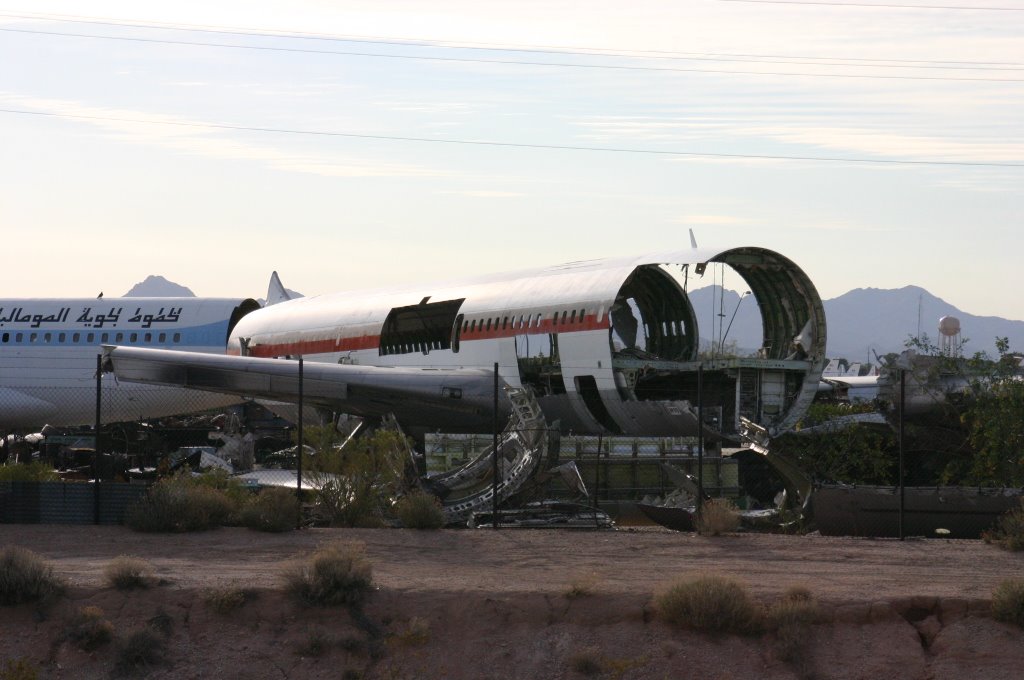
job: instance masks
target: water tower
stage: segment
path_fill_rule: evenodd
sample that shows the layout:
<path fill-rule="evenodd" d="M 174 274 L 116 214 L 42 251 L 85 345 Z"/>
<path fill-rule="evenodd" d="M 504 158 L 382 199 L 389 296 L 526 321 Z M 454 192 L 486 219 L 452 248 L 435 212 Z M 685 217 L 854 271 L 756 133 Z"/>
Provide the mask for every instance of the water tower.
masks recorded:
<path fill-rule="evenodd" d="M 958 318 L 951 316 L 944 316 L 939 321 L 938 332 L 939 330 L 939 345 L 940 353 L 945 356 L 959 356 L 961 345 L 960 337 L 961 329 L 960 322 Z"/>

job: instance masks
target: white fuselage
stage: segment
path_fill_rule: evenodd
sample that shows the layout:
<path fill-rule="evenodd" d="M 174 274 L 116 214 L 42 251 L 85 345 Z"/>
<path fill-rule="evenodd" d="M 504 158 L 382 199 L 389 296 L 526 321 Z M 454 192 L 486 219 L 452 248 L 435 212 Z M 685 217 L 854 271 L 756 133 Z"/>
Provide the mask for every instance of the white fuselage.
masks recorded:
<path fill-rule="evenodd" d="M 54 299 L 0 299 L 0 428 L 36 428 L 45 425 L 87 425 L 95 422 L 97 359 L 102 344 L 112 344 L 222 353 L 232 324 L 259 305 L 253 300 L 218 298 L 158 298 Z M 237 397 L 189 392 L 186 400 L 183 390 L 168 387 L 117 383 L 112 375 L 102 376 L 101 418 L 103 422 L 130 420 L 214 407 L 237 401 Z"/>

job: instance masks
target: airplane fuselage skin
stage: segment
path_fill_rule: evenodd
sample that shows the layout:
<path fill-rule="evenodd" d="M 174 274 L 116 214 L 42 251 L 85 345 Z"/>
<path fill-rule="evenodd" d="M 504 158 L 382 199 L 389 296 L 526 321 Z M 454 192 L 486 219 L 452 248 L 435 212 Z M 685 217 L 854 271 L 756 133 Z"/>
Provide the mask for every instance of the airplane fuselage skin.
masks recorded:
<path fill-rule="evenodd" d="M 44 425 L 81 425 L 95 422 L 97 357 L 102 343 L 201 352 L 223 353 L 230 330 L 240 317 L 260 307 L 254 300 L 221 298 L 141 298 L 61 299 L 28 298 L 22 299 L 0 299 L 0 428 L 35 428 Z M 102 417 L 104 422 L 131 420 L 219 406 L 237 401 L 237 397 L 204 393 L 190 393 L 186 400 L 181 389 L 161 386 L 118 383 L 112 374 L 102 376 Z"/>
<path fill-rule="evenodd" d="M 728 438 L 733 437 L 742 415 L 774 431 L 793 426 L 813 399 L 824 364 L 825 320 L 820 298 L 806 275 L 789 260 L 769 250 L 746 247 L 721 251 L 696 249 L 631 258 L 586 261 L 437 285 L 419 284 L 383 290 L 341 293 L 289 300 L 243 317 L 231 334 L 226 353 L 246 357 L 293 358 L 362 366 L 449 369 L 498 367 L 500 379 L 514 387 L 532 387 L 548 420 L 573 433 L 648 435 L 691 435 L 697 432 L 696 409 L 701 400 L 707 411 L 705 422 Z M 713 263 L 731 267 L 750 286 L 761 311 L 765 342 L 754 357 L 702 356 L 697 319 L 685 289 Z M 443 430 L 447 422 L 418 423 Z"/>

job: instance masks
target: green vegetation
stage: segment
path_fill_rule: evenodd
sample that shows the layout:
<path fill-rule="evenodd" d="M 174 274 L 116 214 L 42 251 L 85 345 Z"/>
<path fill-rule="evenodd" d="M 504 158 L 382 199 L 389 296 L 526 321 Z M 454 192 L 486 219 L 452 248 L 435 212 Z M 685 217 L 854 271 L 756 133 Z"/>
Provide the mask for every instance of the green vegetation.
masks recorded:
<path fill-rule="evenodd" d="M 59 477 L 54 469 L 50 466 L 41 462 L 34 462 L 26 464 L 10 464 L 0 466 L 0 482 L 31 482 L 58 481 Z"/>
<path fill-rule="evenodd" d="M 701 536 L 716 536 L 734 532 L 740 527 L 740 514 L 734 502 L 726 498 L 713 498 L 702 503 L 700 511 L 694 519 L 694 527 Z"/>
<path fill-rule="evenodd" d="M 982 537 L 986 542 L 993 543 L 1007 550 L 1014 551 L 1024 550 L 1024 498 L 1019 507 L 1004 514 L 997 522 L 993 530 L 984 533 Z"/>
<path fill-rule="evenodd" d="M 1024 628 L 1024 579 L 1016 578 L 1003 580 L 994 590 L 992 596 L 992 614 L 995 619 Z"/>
<path fill-rule="evenodd" d="M 329 544 L 316 550 L 308 560 L 294 563 L 283 572 L 285 589 L 306 603 L 325 606 L 346 605 L 360 605 L 372 585 L 372 568 L 361 547 L 338 544 Z"/>
<path fill-rule="evenodd" d="M 104 576 L 109 585 L 120 590 L 143 589 L 149 587 L 154 579 L 154 570 L 152 565 L 144 559 L 125 555 L 120 555 L 109 563 L 104 569 Z"/>
<path fill-rule="evenodd" d="M 445 520 L 441 502 L 433 495 L 423 491 L 415 491 L 400 498 L 395 506 L 395 512 L 403 527 L 413 529 L 438 529 L 444 526 Z"/>
<path fill-rule="evenodd" d="M 711 575 L 680 582 L 674 585 L 656 599 L 657 612 L 668 623 L 681 627 L 712 634 L 728 633 L 745 634 L 756 632 L 761 624 L 760 609 L 743 585 L 725 577 Z"/>
<path fill-rule="evenodd" d="M 299 501 L 294 490 L 280 487 L 269 487 L 263 489 L 246 503 L 241 512 L 241 520 L 243 524 L 251 529 L 268 532 L 283 532 L 297 529 L 300 513 Z"/>
<path fill-rule="evenodd" d="M 133 530 L 145 532 L 184 532 L 210 529 L 226 523 L 237 513 L 238 503 L 226 489 L 217 487 L 217 475 L 193 477 L 186 471 L 164 479 L 153 485 L 145 496 L 127 510 L 125 522 Z"/>
<path fill-rule="evenodd" d="M 6 546 L 0 550 L 0 605 L 14 605 L 30 602 L 48 602 L 64 591 L 64 583 L 54 575 L 52 567 L 34 552 L 20 546 Z"/>
<path fill-rule="evenodd" d="M 360 527 L 381 525 L 393 502 L 403 487 L 406 463 L 409 458 L 410 444 L 399 432 L 383 430 L 349 441 L 344 448 L 338 448 L 343 436 L 332 427 L 306 428 L 304 432 L 305 441 L 315 448 L 315 454 L 304 454 L 304 470 L 308 471 L 309 478 L 319 489 L 317 496 L 317 511 L 321 518 L 332 526 Z"/>

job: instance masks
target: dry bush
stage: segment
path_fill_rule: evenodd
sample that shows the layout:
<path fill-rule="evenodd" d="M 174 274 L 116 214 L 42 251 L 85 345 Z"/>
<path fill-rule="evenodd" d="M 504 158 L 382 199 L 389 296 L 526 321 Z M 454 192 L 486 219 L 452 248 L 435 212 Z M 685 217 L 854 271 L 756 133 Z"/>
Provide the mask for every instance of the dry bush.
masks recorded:
<path fill-rule="evenodd" d="M 362 547 L 341 545 L 336 543 L 320 547 L 305 561 L 294 563 L 284 571 L 283 578 L 286 590 L 307 603 L 328 606 L 347 604 L 359 605 L 372 585 L 372 566 L 366 558 Z"/>
<path fill-rule="evenodd" d="M 426 644 L 429 640 L 430 634 L 430 625 L 428 620 L 420 617 L 413 616 L 409 620 L 405 628 L 395 636 L 396 641 L 404 645 L 411 646 L 418 646 Z"/>
<path fill-rule="evenodd" d="M 422 491 L 415 491 L 400 498 L 395 506 L 395 512 L 403 527 L 413 529 L 438 529 L 444 526 L 445 519 L 441 502 L 432 494 Z"/>
<path fill-rule="evenodd" d="M 734 532 L 740 527 L 740 515 L 737 507 L 731 500 L 724 498 L 714 498 L 704 502 L 694 519 L 694 527 L 701 536 L 716 536 Z"/>
<path fill-rule="evenodd" d="M 604 665 L 600 650 L 596 647 L 587 647 L 569 656 L 568 662 L 571 669 L 576 672 L 586 676 L 593 676 L 598 675 L 604 670 Z"/>
<path fill-rule="evenodd" d="M 0 680 L 37 680 L 39 676 L 39 669 L 31 661 L 25 658 L 7 660 L 0 668 Z"/>
<path fill-rule="evenodd" d="M 734 633 L 743 634 L 756 632 L 760 626 L 762 613 L 743 585 L 736 581 L 719 576 L 702 576 L 675 584 L 657 598 L 656 603 L 658 614 L 670 624 L 706 633 Z"/>
<path fill-rule="evenodd" d="M 992 530 L 984 533 L 983 537 L 986 542 L 993 543 L 1007 550 L 1014 551 L 1024 550 L 1024 499 L 1020 506 L 1008 512 L 1001 516 Z"/>
<path fill-rule="evenodd" d="M 299 502 L 294 490 L 278 487 L 270 487 L 262 490 L 245 505 L 241 513 L 242 524 L 252 529 L 269 532 L 283 532 L 296 529 L 298 525 L 300 509 Z"/>
<path fill-rule="evenodd" d="M 166 653 L 166 645 L 164 637 L 149 628 L 143 628 L 130 633 L 118 646 L 116 658 L 116 668 L 120 673 L 129 674 L 147 670 L 164 661 Z"/>
<path fill-rule="evenodd" d="M 104 568 L 105 579 L 109 585 L 120 590 L 126 590 L 147 588 L 154 582 L 154 568 L 149 562 L 141 558 L 125 555 L 120 555 L 109 563 Z"/>
<path fill-rule="evenodd" d="M 327 631 L 321 627 L 317 626 L 310 626 L 307 630 L 307 638 L 296 648 L 295 652 L 298 656 L 317 658 L 325 654 L 329 649 L 332 643 L 331 639 Z"/>
<path fill-rule="evenodd" d="M 590 573 L 574 576 L 564 593 L 564 597 L 571 600 L 581 598 L 593 594 L 598 582 L 598 578 L 596 574 Z"/>
<path fill-rule="evenodd" d="M 65 630 L 65 638 L 70 641 L 83 651 L 92 651 L 103 645 L 108 643 L 113 639 L 114 627 L 110 621 L 104 618 L 104 613 L 99 607 L 87 606 L 79 609 L 70 620 Z"/>
<path fill-rule="evenodd" d="M 994 618 L 1000 621 L 1013 624 L 1024 628 L 1024 579 L 1017 578 L 1003 580 L 993 591 L 991 609 Z"/>
<path fill-rule="evenodd" d="M 209 590 L 204 593 L 204 601 L 209 608 L 221 615 L 226 615 L 241 607 L 250 599 L 255 595 L 252 592 L 237 586 L 226 586 Z"/>
<path fill-rule="evenodd" d="M 768 607 L 765 619 L 766 627 L 775 634 L 774 647 L 777 658 L 786 661 L 798 661 L 802 659 L 804 649 L 808 639 L 810 626 L 819 621 L 820 613 L 816 600 L 807 588 L 800 586 L 789 588 L 781 599 Z"/>
<path fill-rule="evenodd" d="M 216 488 L 198 477 L 195 482 L 187 472 L 159 481 L 150 488 L 147 495 L 131 506 L 126 513 L 125 523 L 133 530 L 145 532 L 183 532 L 204 530 L 223 525 L 237 512 L 237 504 L 224 490 Z"/>
<path fill-rule="evenodd" d="M 13 605 L 36 601 L 47 602 L 59 595 L 64 590 L 64 582 L 54 575 L 52 567 L 34 552 L 20 546 L 8 546 L 0 549 L 0 605 Z"/>

